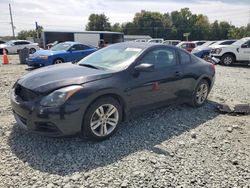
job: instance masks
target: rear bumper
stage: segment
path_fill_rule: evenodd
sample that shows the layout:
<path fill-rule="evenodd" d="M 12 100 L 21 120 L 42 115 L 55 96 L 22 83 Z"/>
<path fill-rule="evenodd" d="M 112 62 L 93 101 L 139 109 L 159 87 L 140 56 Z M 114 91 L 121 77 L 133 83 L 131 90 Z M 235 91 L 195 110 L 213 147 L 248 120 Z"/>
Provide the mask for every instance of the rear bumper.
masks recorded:
<path fill-rule="evenodd" d="M 28 102 L 22 101 L 19 97 L 15 95 L 13 91 L 11 93 L 11 104 L 14 116 L 16 120 L 18 126 L 28 131 L 37 133 L 43 135 L 47 136 L 56 137 L 71 135 L 77 134 L 81 131 L 83 116 L 85 108 L 84 105 L 66 105 L 59 107 L 54 108 L 42 107 L 40 104 L 40 99 L 33 101 Z"/>

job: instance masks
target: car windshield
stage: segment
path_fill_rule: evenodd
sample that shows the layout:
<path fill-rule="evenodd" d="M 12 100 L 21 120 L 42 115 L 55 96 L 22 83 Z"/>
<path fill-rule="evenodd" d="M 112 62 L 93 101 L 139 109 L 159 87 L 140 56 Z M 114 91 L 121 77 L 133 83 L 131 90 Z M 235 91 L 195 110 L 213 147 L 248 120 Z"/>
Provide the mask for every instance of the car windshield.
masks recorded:
<path fill-rule="evenodd" d="M 220 44 L 226 41 L 218 41 L 214 43 L 208 46 L 212 47 L 218 45 L 222 45 Z"/>
<path fill-rule="evenodd" d="M 65 43 L 60 43 L 56 45 L 51 48 L 50 50 L 55 51 L 64 51 L 68 50 L 71 46 L 71 44 Z"/>
<path fill-rule="evenodd" d="M 248 38 L 243 38 L 239 40 L 237 40 L 237 41 L 232 44 L 234 45 L 241 45 L 248 41 L 250 39 Z"/>
<path fill-rule="evenodd" d="M 207 47 L 215 43 L 215 41 L 208 41 L 206 42 L 199 47 Z"/>
<path fill-rule="evenodd" d="M 14 43 L 16 41 L 11 40 L 5 43 L 6 45 L 10 45 Z"/>
<path fill-rule="evenodd" d="M 141 48 L 128 47 L 123 45 L 112 45 L 110 46 L 102 49 L 92 54 L 81 60 L 78 64 L 83 66 L 85 65 L 89 65 L 93 67 L 97 67 L 103 69 L 118 70 L 122 70 L 126 68 L 135 60 L 138 55 L 142 50 Z"/>

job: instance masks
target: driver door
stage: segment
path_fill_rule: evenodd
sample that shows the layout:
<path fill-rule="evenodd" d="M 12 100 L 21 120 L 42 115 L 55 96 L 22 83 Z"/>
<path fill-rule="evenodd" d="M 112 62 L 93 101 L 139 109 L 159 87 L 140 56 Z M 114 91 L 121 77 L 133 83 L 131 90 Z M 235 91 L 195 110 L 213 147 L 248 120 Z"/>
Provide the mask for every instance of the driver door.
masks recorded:
<path fill-rule="evenodd" d="M 179 78 L 177 74 L 180 67 L 177 61 L 177 55 L 175 49 L 168 47 L 162 47 L 156 48 L 151 50 L 144 55 L 139 61 L 137 65 L 142 64 L 153 64 L 155 69 L 151 72 L 136 72 L 132 74 L 131 81 L 132 85 L 128 93 L 129 102 L 132 108 L 136 108 L 149 105 L 156 105 L 160 103 L 165 102 L 171 101 L 176 99 L 176 93 L 178 86 Z"/>
<path fill-rule="evenodd" d="M 83 47 L 82 46 L 84 45 L 76 44 L 74 45 L 69 49 L 67 59 L 68 62 L 77 62 L 83 58 L 85 54 Z"/>

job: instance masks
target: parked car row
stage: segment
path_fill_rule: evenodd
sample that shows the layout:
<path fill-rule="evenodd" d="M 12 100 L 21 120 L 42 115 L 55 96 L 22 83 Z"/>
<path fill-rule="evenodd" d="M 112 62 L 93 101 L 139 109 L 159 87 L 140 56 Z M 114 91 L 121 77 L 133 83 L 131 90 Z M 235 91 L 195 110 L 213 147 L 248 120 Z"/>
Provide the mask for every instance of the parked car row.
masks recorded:
<path fill-rule="evenodd" d="M 217 46 L 211 50 L 210 56 L 215 63 L 220 63 L 226 65 L 231 65 L 235 63 L 245 63 L 250 64 L 250 37 L 246 37 L 239 40 L 238 40 L 230 45 Z"/>
<path fill-rule="evenodd" d="M 202 45 L 195 48 L 191 51 L 192 53 L 198 57 L 203 58 L 201 59 L 206 59 L 209 55 L 212 49 L 218 47 L 225 45 L 229 45 L 235 42 L 237 40 L 223 40 L 221 41 L 208 41 Z"/>
<path fill-rule="evenodd" d="M 2 53 L 3 49 L 5 49 L 7 54 L 10 53 L 8 54 L 13 54 L 17 53 L 21 50 L 25 48 L 28 48 L 30 53 L 31 53 L 31 54 L 36 52 L 36 51 L 40 50 L 40 46 L 39 48 L 38 43 L 36 43 L 26 40 L 11 40 L 5 43 L 1 44 L 0 45 L 0 53 Z"/>
<path fill-rule="evenodd" d="M 157 43 L 169 45 L 176 46 L 181 43 L 183 44 L 181 45 L 186 45 L 187 42 L 187 46 L 188 46 L 190 43 L 192 47 L 184 47 L 185 48 L 193 48 L 197 46 L 199 46 L 205 43 L 206 42 L 208 41 L 183 41 L 183 42 L 179 40 L 165 40 L 162 38 L 154 38 L 149 40 L 143 39 L 138 39 L 134 41 L 137 42 L 146 42 Z"/>
<path fill-rule="evenodd" d="M 224 65 L 231 65 L 237 63 L 245 63 L 250 64 L 250 37 L 246 37 L 239 40 L 231 40 L 213 41 L 209 41 L 198 47 L 192 50 L 192 53 L 198 57 L 202 58 L 216 64 L 220 63 Z"/>

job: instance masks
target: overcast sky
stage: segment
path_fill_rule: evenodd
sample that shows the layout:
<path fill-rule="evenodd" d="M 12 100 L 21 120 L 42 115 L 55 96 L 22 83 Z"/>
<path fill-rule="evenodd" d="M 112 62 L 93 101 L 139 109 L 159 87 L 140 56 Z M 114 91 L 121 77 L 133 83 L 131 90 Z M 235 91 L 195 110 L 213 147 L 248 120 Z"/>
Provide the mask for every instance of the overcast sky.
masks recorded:
<path fill-rule="evenodd" d="M 28 29 L 34 29 L 36 21 L 46 29 L 61 30 L 78 30 L 76 31 L 84 30 L 85 26 L 88 21 L 88 16 L 92 13 L 104 13 L 108 16 L 111 23 L 132 21 L 135 13 L 143 10 L 165 12 L 169 12 L 187 7 L 194 13 L 201 13 L 207 15 L 211 23 L 215 20 L 223 21 L 224 20 L 230 22 L 234 25 L 239 26 L 245 26 L 249 22 L 250 10 L 250 0 L 0 0 L 0 35 L 11 35 L 11 29 L 8 5 L 11 2 L 14 22 L 16 28 L 15 32 Z"/>

